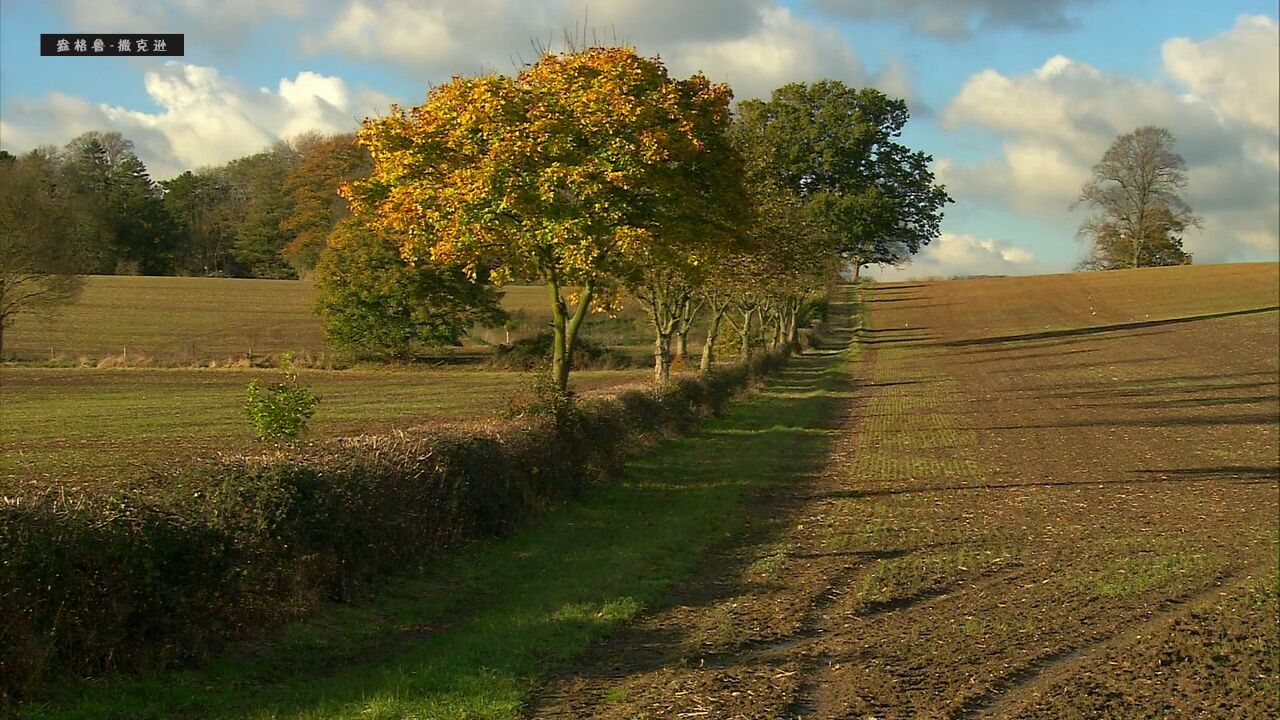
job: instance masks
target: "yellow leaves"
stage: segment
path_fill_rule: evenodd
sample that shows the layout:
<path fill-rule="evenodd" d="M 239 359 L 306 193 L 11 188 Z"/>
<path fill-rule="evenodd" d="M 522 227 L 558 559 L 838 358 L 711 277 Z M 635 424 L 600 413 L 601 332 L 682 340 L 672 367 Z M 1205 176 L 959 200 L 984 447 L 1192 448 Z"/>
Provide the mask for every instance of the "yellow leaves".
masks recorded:
<path fill-rule="evenodd" d="M 509 267 L 500 267 L 491 271 L 489 278 L 494 286 L 501 287 L 509 283 L 512 279 L 512 273 Z"/>
<path fill-rule="evenodd" d="M 615 318 L 622 312 L 623 308 L 622 292 L 616 287 L 606 286 L 608 287 L 597 287 L 592 297 L 592 301 L 589 309 L 591 313 L 606 314 Z"/>
<path fill-rule="evenodd" d="M 713 147 L 711 139 L 724 136 L 728 119 L 729 89 L 698 76 L 682 81 L 671 80 L 660 60 L 641 57 L 631 48 L 611 47 L 561 54 L 546 53 L 512 78 L 493 74 L 471 78 L 458 77 L 429 91 L 425 104 L 365 121 L 357 137 L 373 156 L 375 169 L 368 179 L 349 184 L 342 192 L 373 223 L 404 238 L 404 254 L 462 266 L 494 268 L 493 282 L 505 282 L 513 271 L 548 270 L 568 282 L 589 278 L 604 280 L 632 258 L 640 259 L 654 243 L 700 243 L 697 233 L 671 231 L 657 236 L 651 230 L 692 194 L 682 192 L 684 161 Z M 682 217 L 700 217 L 699 208 L 680 210 Z"/>

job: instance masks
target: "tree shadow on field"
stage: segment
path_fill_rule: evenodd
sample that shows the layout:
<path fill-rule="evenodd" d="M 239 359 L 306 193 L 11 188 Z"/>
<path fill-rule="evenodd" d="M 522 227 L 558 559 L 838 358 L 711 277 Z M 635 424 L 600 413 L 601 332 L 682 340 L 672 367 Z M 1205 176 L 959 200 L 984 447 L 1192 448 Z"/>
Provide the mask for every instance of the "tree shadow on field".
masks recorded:
<path fill-rule="evenodd" d="M 1038 365 L 1028 368 L 1028 372 L 1032 374 L 1050 371 L 1077 370 L 1086 370 L 1102 372 L 1107 368 L 1129 365 L 1140 365 L 1163 362 L 1178 359 L 1174 356 L 1148 356 L 1123 359 L 1110 359 L 1104 362 L 1091 362 L 1087 359 L 1083 359 L 1077 362 L 1067 362 L 1044 365 Z M 1019 360 L 1018 356 L 1004 359 L 1011 361 Z"/>
<path fill-rule="evenodd" d="M 877 296 L 869 298 L 864 301 L 870 304 L 909 302 L 929 299 L 924 295 L 909 295 L 897 297 L 880 297 L 877 291 Z M 935 304 L 914 306 L 913 307 L 931 307 Z"/>
<path fill-rule="evenodd" d="M 1216 480 L 1254 479 L 1280 481 L 1280 465 L 1275 466 L 1225 466 L 1167 469 L 1147 469 L 1130 471 L 1146 475 L 1160 476 L 1160 479 L 1168 479 L 1167 476 L 1174 476 L 1178 479 L 1191 481 Z"/>
<path fill-rule="evenodd" d="M 866 345 L 876 346 L 883 345 L 909 345 L 913 344 L 922 345 L 938 339 L 938 335 L 926 332 L 929 328 L 923 327 L 914 327 L 910 328 L 895 328 L 863 329 L 859 330 L 859 342 Z"/>
<path fill-rule="evenodd" d="M 1171 469 L 1140 469 L 1127 472 L 1139 474 L 1138 478 L 1074 480 L 1050 480 L 1027 482 L 993 482 L 964 485 L 914 485 L 909 487 L 862 490 L 835 491 L 813 495 L 819 499 L 860 499 L 936 493 L 1012 490 L 1032 488 L 1089 487 L 1177 484 L 1191 482 L 1218 482 L 1231 485 L 1256 485 L 1280 482 L 1280 466 L 1220 466 L 1213 467 Z"/>
<path fill-rule="evenodd" d="M 1212 397 L 1208 396 L 1180 397 L 1140 401 L 1129 401 L 1086 403 L 1076 406 L 1084 408 L 1111 408 L 1120 407 L 1151 410 L 1239 405 L 1253 405 L 1276 401 L 1280 396 L 1273 394 L 1267 395 L 1231 396 Z"/>
<path fill-rule="evenodd" d="M 1009 430 L 1059 428 L 1104 427 L 1108 428 L 1121 426 L 1130 427 L 1226 426 L 1231 425 L 1268 425 L 1273 426 L 1280 422 L 1280 416 L 1276 413 L 1259 412 L 1261 413 L 1243 413 L 1228 415 L 1197 415 L 1174 417 L 1143 417 L 1109 418 L 1097 417 L 1084 420 L 1038 424 L 1034 423 L 983 427 L 984 430 Z"/>
<path fill-rule="evenodd" d="M 951 341 L 942 344 L 948 347 L 959 347 L 991 345 L 1003 343 L 1083 336 L 1104 333 L 1121 332 L 1146 328 L 1189 323 L 1207 320 L 1278 311 L 1280 306 L 1268 306 L 1258 308 L 1212 313 L 1157 320 L 1123 323 L 1057 330 Z"/>
<path fill-rule="evenodd" d="M 997 353 L 986 347 L 979 352 L 980 356 L 957 360 L 960 364 L 969 365 L 977 365 L 996 362 L 1004 362 L 1019 361 L 1044 358 L 1060 358 L 1066 356 L 1099 352 L 1100 348 L 1089 348 L 1067 349 L 1052 349 L 1047 352 L 1028 352 L 1024 354 L 1018 354 L 1011 349 L 1004 353 Z M 956 355 L 963 354 L 957 351 Z"/>
<path fill-rule="evenodd" d="M 1075 400 L 1103 398 L 1117 401 L 1151 399 L 1166 397 L 1176 398 L 1190 394 L 1200 394 L 1231 391 L 1251 391 L 1257 394 L 1263 387 L 1275 391 L 1265 396 L 1255 395 L 1273 400 L 1280 399 L 1280 386 L 1275 379 L 1252 382 L 1212 382 L 1223 380 L 1245 379 L 1262 375 L 1270 375 L 1274 377 L 1274 373 L 1242 373 L 1233 375 L 1164 377 L 1141 381 L 1128 382 L 1118 385 L 1114 382 L 1096 381 L 1081 383 L 1065 383 L 1049 385 L 1021 386 L 1016 390 L 1038 398 Z M 1108 403 L 1097 403 L 1081 407 L 1104 407 Z"/>

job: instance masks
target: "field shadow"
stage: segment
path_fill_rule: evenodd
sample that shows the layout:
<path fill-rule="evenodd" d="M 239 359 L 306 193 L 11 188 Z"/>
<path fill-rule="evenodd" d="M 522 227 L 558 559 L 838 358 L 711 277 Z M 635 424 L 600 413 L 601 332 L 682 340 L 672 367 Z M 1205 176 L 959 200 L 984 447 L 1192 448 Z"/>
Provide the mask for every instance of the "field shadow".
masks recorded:
<path fill-rule="evenodd" d="M 1087 420 L 1045 423 L 1033 423 L 1009 425 L 989 426 L 981 428 L 985 430 L 1012 430 L 1058 428 L 1109 427 L 1168 427 L 1191 426 L 1269 425 L 1276 425 L 1280 420 L 1280 413 L 1243 413 L 1228 415 L 1207 415 L 1201 416 L 1117 418 L 1096 417 Z"/>
<path fill-rule="evenodd" d="M 941 344 L 947 347 L 967 347 L 1026 341 L 1073 337 L 1127 331 L 1140 329 L 1198 322 L 1208 320 L 1256 314 L 1280 310 L 1280 306 L 1265 307 L 1215 313 L 1210 313 L 1158 320 L 1123 323 L 1008 335 L 949 341 Z"/>
<path fill-rule="evenodd" d="M 874 346 L 883 345 L 897 345 L 928 344 L 941 337 L 935 334 L 927 332 L 928 327 L 917 327 L 913 328 L 883 328 L 875 329 L 865 328 L 858 331 L 858 343 Z"/>
<path fill-rule="evenodd" d="M 1256 485 L 1280 482 L 1280 467 L 1252 466 L 1221 466 L 1217 467 L 1171 469 L 1141 469 L 1128 471 L 1142 476 L 1138 478 L 1073 480 L 1050 480 L 1023 482 L 996 482 L 965 484 L 916 485 L 908 487 L 895 487 L 860 490 L 841 490 L 814 494 L 814 499 L 832 499 L 855 500 L 871 498 L 980 491 L 1012 490 L 1034 488 L 1130 486 L 1135 485 L 1154 485 L 1217 481 L 1233 485 Z"/>

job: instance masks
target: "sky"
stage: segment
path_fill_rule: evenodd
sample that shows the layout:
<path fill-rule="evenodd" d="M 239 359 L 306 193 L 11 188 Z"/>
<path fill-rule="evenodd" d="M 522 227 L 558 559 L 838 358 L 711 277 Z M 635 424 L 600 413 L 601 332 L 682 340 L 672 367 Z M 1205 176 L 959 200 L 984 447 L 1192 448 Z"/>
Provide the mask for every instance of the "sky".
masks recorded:
<path fill-rule="evenodd" d="M 833 78 L 907 99 L 912 115 L 902 141 L 933 156 L 935 173 L 957 202 L 948 206 L 940 235 L 906 267 L 878 271 L 884 279 L 980 274 L 1027 274 L 1071 271 L 1086 250 L 1075 234 L 1087 211 L 1071 207 L 1091 169 L 1116 136 L 1148 124 L 1170 128 L 1188 168 L 1187 198 L 1204 223 L 1183 241 L 1197 263 L 1275 260 L 1280 256 L 1280 44 L 1276 1 L 1046 0 L 466 0 L 4 0 L 0 5 L 0 147 L 17 154 L 41 145 L 60 145 L 87 130 L 118 130 L 131 140 L 157 180 L 252 153 L 306 130 L 349 131 L 393 104 L 420 105 L 428 88 L 457 74 L 512 73 L 544 47 L 557 47 L 566 32 L 603 44 L 625 43 L 662 58 L 674 75 L 699 72 L 731 85 L 737 98 L 762 97 L 786 82 Z M 40 32 L 184 33 L 184 58 L 41 58 L 38 45 Z"/>

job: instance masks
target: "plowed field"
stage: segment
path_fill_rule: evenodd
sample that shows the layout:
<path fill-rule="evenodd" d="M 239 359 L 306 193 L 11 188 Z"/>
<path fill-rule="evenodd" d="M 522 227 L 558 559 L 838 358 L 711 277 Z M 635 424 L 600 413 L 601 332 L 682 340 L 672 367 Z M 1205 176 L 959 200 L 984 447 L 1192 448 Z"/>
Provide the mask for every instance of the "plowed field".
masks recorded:
<path fill-rule="evenodd" d="M 862 293 L 868 317 L 848 366 L 849 393 L 840 425 L 823 471 L 757 497 L 750 530 L 723 544 L 665 607 L 655 608 L 546 681 L 529 709 L 532 717 L 683 718 L 1109 717 L 1265 718 L 1280 715 L 1277 558 L 1280 551 L 1280 322 L 1277 265 L 1261 264 L 883 285 Z"/>

